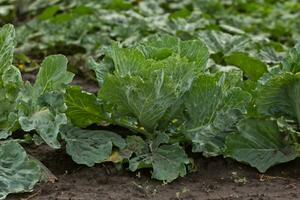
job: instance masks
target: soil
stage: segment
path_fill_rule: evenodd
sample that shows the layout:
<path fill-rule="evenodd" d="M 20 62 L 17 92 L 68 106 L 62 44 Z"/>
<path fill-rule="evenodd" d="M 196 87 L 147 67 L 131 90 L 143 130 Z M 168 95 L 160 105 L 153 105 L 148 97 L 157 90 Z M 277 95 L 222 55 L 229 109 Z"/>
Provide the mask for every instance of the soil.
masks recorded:
<path fill-rule="evenodd" d="M 91 168 L 75 164 L 64 150 L 51 150 L 44 146 L 26 148 L 29 153 L 38 159 L 56 176 L 57 180 L 53 183 L 40 183 L 32 192 L 27 194 L 11 195 L 6 199 L 13 200 L 21 199 L 24 200 L 146 200 L 236 200 L 295 200 L 300 199 L 300 159 L 281 165 L 272 168 L 265 174 L 260 174 L 254 169 L 230 159 L 225 159 L 220 157 L 212 158 L 205 158 L 199 157 L 195 159 L 195 163 L 198 169 L 184 177 L 165 185 L 160 182 L 151 179 L 151 175 L 146 170 L 139 173 L 131 173 L 125 170 L 121 171 L 109 163 L 105 164 L 97 165 Z"/>

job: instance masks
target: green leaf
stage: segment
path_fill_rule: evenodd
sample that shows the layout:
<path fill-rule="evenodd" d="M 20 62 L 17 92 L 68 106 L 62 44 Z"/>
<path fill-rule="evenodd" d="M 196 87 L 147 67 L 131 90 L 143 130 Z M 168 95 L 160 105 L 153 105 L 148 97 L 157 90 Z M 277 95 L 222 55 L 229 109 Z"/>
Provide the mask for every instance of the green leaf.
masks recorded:
<path fill-rule="evenodd" d="M 200 37 L 205 43 L 209 49 L 211 54 L 212 53 L 214 54 L 219 53 L 223 53 L 221 54 L 226 55 L 235 51 L 242 51 L 247 47 L 250 42 L 250 40 L 247 36 L 243 35 L 232 35 L 218 31 L 206 31 L 201 33 L 200 32 Z"/>
<path fill-rule="evenodd" d="M 169 56 L 173 54 L 177 54 L 181 57 L 186 57 L 190 63 L 195 63 L 200 70 L 204 69 L 206 64 L 208 60 L 209 55 L 208 50 L 204 43 L 199 40 L 192 40 L 182 41 L 178 38 L 173 36 L 167 35 L 161 35 L 163 36 L 155 35 L 157 36 L 150 37 L 148 41 L 140 45 L 139 48 L 147 58 L 151 58 L 161 60 L 159 59 L 164 59 Z"/>
<path fill-rule="evenodd" d="M 110 72 L 112 67 L 109 62 L 107 58 L 106 57 L 99 63 L 97 63 L 93 58 L 89 58 L 88 63 L 88 67 L 95 72 L 97 82 L 100 87 L 103 85 L 105 75 Z"/>
<path fill-rule="evenodd" d="M 42 94 L 38 93 L 40 92 L 39 88 L 36 88 L 28 84 L 20 91 L 17 101 L 18 103 L 18 111 L 19 121 L 21 128 L 25 131 L 30 131 L 35 130 L 43 139 L 47 144 L 53 148 L 60 148 L 60 143 L 56 140 L 58 135 L 60 126 L 67 123 L 67 119 L 64 113 L 66 109 L 63 98 L 63 94 L 55 91 Z"/>
<path fill-rule="evenodd" d="M 107 48 L 106 55 L 112 59 L 114 63 L 115 69 L 116 72 L 122 76 L 135 74 L 137 71 L 144 67 L 144 68 L 149 65 L 150 65 L 149 61 L 146 61 L 145 57 L 143 55 L 139 50 L 135 49 L 129 49 L 121 48 L 115 43 L 113 43 L 111 48 Z"/>
<path fill-rule="evenodd" d="M 67 114 L 67 116 L 75 126 L 82 127 L 86 127 L 92 124 L 99 124 L 109 118 L 105 112 L 102 104 L 96 96 L 90 93 L 86 92 L 80 90 L 80 87 L 76 87 L 74 86 L 72 87 L 68 87 L 66 91 L 65 98 L 65 102 L 67 106 L 66 116 Z"/>
<path fill-rule="evenodd" d="M 232 65 L 237 67 L 241 69 L 249 78 L 255 81 L 257 81 L 266 71 L 267 73 L 267 68 L 266 64 L 261 61 L 260 60 L 249 56 L 248 54 L 240 52 L 235 52 L 225 57 L 225 60 L 228 65 Z"/>
<path fill-rule="evenodd" d="M 280 63 L 282 59 L 280 53 L 276 51 L 273 47 L 269 46 L 263 46 L 266 44 L 261 44 L 262 46 L 259 50 L 258 54 L 257 56 L 265 63 L 272 64 L 276 64 Z"/>
<path fill-rule="evenodd" d="M 137 155 L 141 155 L 147 153 L 149 150 L 149 148 L 147 144 L 141 137 L 134 135 L 132 136 L 128 136 L 126 139 L 126 149 L 124 150 L 130 151 L 130 154 L 135 153 Z"/>
<path fill-rule="evenodd" d="M 42 173 L 40 166 L 34 161 L 29 159 L 25 151 L 17 142 L 13 142 L 0 143 L 0 199 L 5 199 L 8 194 L 13 193 L 27 192 L 31 191 L 35 184 L 40 180 Z"/>
<path fill-rule="evenodd" d="M 19 91 L 22 86 L 22 80 L 21 75 L 18 69 L 13 66 L 12 65 L 14 46 L 15 33 L 13 25 L 4 25 L 0 30 L 0 100 L 1 104 L 0 111 L 0 138 L 4 139 L 11 135 L 14 130 L 18 127 L 17 121 L 16 110 L 16 99 Z"/>
<path fill-rule="evenodd" d="M 59 132 L 59 128 L 63 125 L 67 123 L 67 119 L 65 115 L 63 114 L 56 114 L 51 113 L 48 109 L 43 109 L 45 110 L 40 110 L 35 112 L 29 117 L 22 116 L 19 118 L 19 122 L 21 126 L 24 131 L 29 131 L 36 130 L 36 131 L 47 144 L 53 148 L 60 148 L 60 144 L 57 139 L 58 134 Z"/>
<path fill-rule="evenodd" d="M 1 103 L 0 112 L 0 139 L 5 139 L 11 135 L 13 131 L 15 131 L 18 127 L 17 118 L 18 120 L 17 114 L 15 110 L 15 104 L 11 101 L 7 99 L 2 99 L 0 98 Z"/>
<path fill-rule="evenodd" d="M 1 28 L 0 29 L 0 89 L 5 89 L 7 93 L 15 93 L 14 89 L 15 89 L 21 86 L 22 80 L 19 70 L 12 65 L 13 60 L 13 56 L 15 41 L 15 31 L 13 25 L 6 25 Z"/>
<path fill-rule="evenodd" d="M 14 46 L 15 42 L 14 43 L 15 37 L 15 31 L 13 25 L 4 25 L 0 30 L 0 74 L 1 78 L 4 72 L 4 71 L 11 67 L 13 59 Z"/>
<path fill-rule="evenodd" d="M 153 73 L 154 70 L 160 70 L 160 69 L 164 71 L 165 75 L 168 79 L 168 81 L 172 82 L 175 87 L 178 96 L 182 96 L 185 92 L 189 90 L 191 86 L 193 81 L 199 72 L 199 71 L 198 67 L 191 63 L 186 59 L 178 56 L 171 56 L 163 60 L 157 62 L 155 67 L 153 64 L 153 68 L 149 68 L 141 74 L 139 75 L 143 77 L 144 74 L 149 74 Z"/>
<path fill-rule="evenodd" d="M 285 140 L 285 135 L 279 131 L 276 122 L 274 121 L 258 119 L 245 119 L 239 122 L 238 127 L 239 133 L 235 133 L 230 135 L 226 138 L 226 144 L 225 155 L 237 160 L 238 161 L 247 163 L 256 168 L 262 173 L 263 173 L 272 166 L 281 163 L 287 162 L 292 160 L 296 158 L 297 154 L 294 146 L 288 144 Z"/>
<path fill-rule="evenodd" d="M 189 164 L 189 160 L 183 149 L 177 144 L 170 145 L 163 145 L 146 154 L 142 154 L 129 160 L 129 170 L 134 171 L 141 168 L 146 168 L 153 167 L 152 177 L 158 180 L 169 182 L 171 182 L 180 176 L 183 177 L 186 173 L 186 164 Z"/>
<path fill-rule="evenodd" d="M 100 98 L 105 101 L 110 103 L 116 106 L 117 111 L 122 115 L 135 116 L 138 120 L 140 124 L 148 130 L 151 131 L 157 126 L 157 123 L 162 117 L 168 108 L 173 104 L 176 99 L 175 93 L 174 89 L 168 80 L 165 76 L 163 71 L 157 71 L 150 80 L 144 80 L 137 76 L 129 76 L 121 77 L 117 75 L 107 75 L 105 79 L 104 85 L 100 91 Z"/>
<path fill-rule="evenodd" d="M 125 148 L 126 144 L 124 139 L 120 136 L 114 133 L 109 131 L 99 130 L 85 130 L 68 126 L 64 126 L 61 132 L 62 137 L 66 142 L 66 150 L 68 154 L 72 156 L 72 158 L 76 163 L 80 164 L 84 164 L 90 167 L 94 166 L 96 163 L 100 163 L 105 161 L 112 153 L 112 149 L 114 145 L 120 149 Z"/>
<path fill-rule="evenodd" d="M 43 11 L 39 16 L 37 16 L 38 19 L 43 20 L 47 20 L 52 18 L 59 10 L 60 9 L 58 5 L 52 5 L 54 6 L 50 6 Z"/>
<path fill-rule="evenodd" d="M 63 91 L 67 84 L 69 84 L 72 80 L 74 75 L 71 73 L 67 71 L 67 62 L 68 62 L 66 57 L 62 55 L 52 55 L 54 56 L 49 56 L 45 58 L 41 65 L 41 67 L 37 76 L 36 81 L 34 85 L 35 88 L 40 90 L 41 95 L 42 94 L 46 91 L 51 91 L 56 90 Z"/>
<path fill-rule="evenodd" d="M 127 10 L 131 8 L 132 7 L 131 3 L 123 0 L 113 0 L 111 1 L 107 1 L 106 8 L 114 10 Z"/>
<path fill-rule="evenodd" d="M 247 106 L 251 99 L 251 95 L 248 93 L 238 88 L 231 86 L 227 86 L 222 81 L 223 78 L 216 75 L 215 76 L 205 75 L 201 75 L 194 81 L 191 89 L 186 94 L 184 98 L 184 103 L 188 117 L 187 121 L 182 131 L 192 140 L 194 152 L 202 152 L 207 156 L 221 155 L 226 135 L 234 130 L 235 125 L 245 111 Z"/>
<path fill-rule="evenodd" d="M 300 74 L 284 73 L 286 74 L 278 75 L 273 77 L 264 85 L 260 88 L 258 92 L 258 96 L 256 100 L 257 108 L 260 113 L 270 116 L 281 117 L 279 116 L 284 116 L 297 121 L 300 126 L 300 100 L 299 102 L 300 96 Z"/>
<path fill-rule="evenodd" d="M 66 110 L 66 106 L 64 102 L 64 94 L 66 85 L 72 81 L 73 74 L 67 71 L 67 61 L 66 57 L 59 55 L 47 57 L 43 62 L 34 85 L 27 84 L 21 91 L 17 99 L 19 115 L 19 122 L 23 130 L 28 131 L 35 130 L 44 139 L 47 144 L 53 148 L 59 148 L 60 145 L 57 139 L 59 129 L 62 125 L 67 123 L 67 119 L 64 113 Z"/>
<path fill-rule="evenodd" d="M 300 43 L 297 44 L 297 45 L 288 52 L 286 57 L 285 58 L 282 62 L 282 67 L 283 71 L 285 71 L 295 73 L 300 72 Z"/>
<path fill-rule="evenodd" d="M 20 71 L 15 67 L 11 65 L 9 69 L 8 67 L 3 73 L 2 78 L 2 82 L 3 86 L 7 91 L 8 94 L 6 95 L 10 95 L 15 96 L 19 90 L 23 83 Z"/>

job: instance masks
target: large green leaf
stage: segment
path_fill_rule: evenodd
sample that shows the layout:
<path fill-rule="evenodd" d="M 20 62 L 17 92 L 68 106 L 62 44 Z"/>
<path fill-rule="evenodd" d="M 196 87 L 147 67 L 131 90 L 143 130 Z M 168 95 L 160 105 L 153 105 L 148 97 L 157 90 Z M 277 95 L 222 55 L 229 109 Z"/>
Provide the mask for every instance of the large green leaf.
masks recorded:
<path fill-rule="evenodd" d="M 295 73 L 300 72 L 300 43 L 298 43 L 295 47 L 290 50 L 285 58 L 282 63 L 282 67 L 284 71 Z"/>
<path fill-rule="evenodd" d="M 228 65 L 232 65 L 237 67 L 241 69 L 250 79 L 256 81 L 266 72 L 267 72 L 267 68 L 266 64 L 261 61 L 260 60 L 249 56 L 248 54 L 240 52 L 235 52 L 225 57 L 225 60 Z"/>
<path fill-rule="evenodd" d="M 184 98 L 184 103 L 188 116 L 188 120 L 185 124 L 183 131 L 192 141 L 193 145 L 193 152 L 202 152 L 208 156 L 221 155 L 226 135 L 234 130 L 235 125 L 242 115 L 246 111 L 246 107 L 250 101 L 252 95 L 238 88 L 226 86 L 219 76 L 201 75 L 194 81 L 191 89 L 187 93 Z"/>
<path fill-rule="evenodd" d="M 0 138 L 2 139 L 6 138 L 17 128 L 16 105 L 15 101 L 19 91 L 22 86 L 22 82 L 21 75 L 18 69 L 12 65 L 14 46 L 15 33 L 14 29 L 12 25 L 6 25 L 0 29 L 0 99 L 1 103 L 0 112 Z"/>
<path fill-rule="evenodd" d="M 94 95 L 80 90 L 80 87 L 76 87 L 75 86 L 71 87 L 68 87 L 65 96 L 65 100 L 67 107 L 66 115 L 71 121 L 75 126 L 82 127 L 86 127 L 92 124 L 99 124 L 103 121 L 105 121 L 108 117 L 106 113 L 104 112 L 103 107 L 101 103 L 98 98 Z"/>
<path fill-rule="evenodd" d="M 283 116 L 296 120 L 300 124 L 300 74 L 284 73 L 286 74 L 278 75 L 273 77 L 264 85 L 260 88 L 258 92 L 258 96 L 256 100 L 257 107 L 259 112 L 266 115 L 278 117 Z"/>
<path fill-rule="evenodd" d="M 47 144 L 53 148 L 60 148 L 60 144 L 57 139 L 58 134 L 61 126 L 67 123 L 67 119 L 64 113 L 52 112 L 46 107 L 40 107 L 40 105 L 34 105 L 35 108 L 39 108 L 37 110 L 29 116 L 24 115 L 24 113 L 20 113 L 19 122 L 21 126 L 24 131 L 30 131 L 35 130 Z"/>
<path fill-rule="evenodd" d="M 238 127 L 239 133 L 235 133 L 230 135 L 226 138 L 226 144 L 225 155 L 233 158 L 241 162 L 245 162 L 258 169 L 262 173 L 272 166 L 276 164 L 291 161 L 297 157 L 296 148 L 285 141 L 285 134 L 280 132 L 275 121 L 266 120 L 260 119 L 245 119 L 239 122 Z"/>
<path fill-rule="evenodd" d="M 40 180 L 42 173 L 40 166 L 34 161 L 29 159 L 25 151 L 18 143 L 14 142 L 9 142 L 5 143 L 1 143 L 0 146 L 0 199 L 5 199 L 8 194 L 13 193 L 27 192 L 31 191 L 35 184 Z"/>
<path fill-rule="evenodd" d="M 135 77 L 131 76 L 121 77 L 117 75 L 107 75 L 105 79 L 104 85 L 100 91 L 100 98 L 116 106 L 117 110 L 124 115 L 130 115 L 136 117 L 141 125 L 147 129 L 147 130 L 152 131 L 157 125 L 157 123 L 161 118 L 169 107 L 173 104 L 176 99 L 175 89 L 168 79 L 165 76 L 163 71 L 159 71 L 149 80 L 144 80 L 136 75 Z"/>
<path fill-rule="evenodd" d="M 201 32 L 199 35 L 202 40 L 203 38 L 203 40 L 208 47 L 210 51 L 210 53 L 216 54 L 217 53 L 221 53 L 224 55 L 226 55 L 236 51 L 242 51 L 249 45 L 250 41 L 249 37 L 248 37 L 244 35 L 232 35 L 218 31 L 204 31 L 206 32 Z"/>
<path fill-rule="evenodd" d="M 27 84 L 21 91 L 17 99 L 19 115 L 19 122 L 23 130 L 28 131 L 35 130 L 45 141 L 48 145 L 54 148 L 59 148 L 60 144 L 57 140 L 59 129 L 62 125 L 67 123 L 67 119 L 64 113 L 66 110 L 66 106 L 64 102 L 64 94 L 66 85 L 71 82 L 73 76 L 74 75 L 67 71 L 67 61 L 66 57 L 59 55 L 47 57 L 43 62 L 34 85 Z"/>
<path fill-rule="evenodd" d="M 199 71 L 199 66 L 196 65 L 185 58 L 182 58 L 178 56 L 171 56 L 157 63 L 160 69 L 162 69 L 167 77 L 168 77 L 169 81 L 172 82 L 175 87 L 178 96 L 180 96 L 190 89 L 191 86 L 193 81 L 197 75 Z M 151 73 L 153 69 L 149 69 L 149 71 L 143 73 Z"/>
<path fill-rule="evenodd" d="M 1 78 L 4 72 L 4 71 L 11 67 L 12 63 L 13 57 L 15 34 L 14 27 L 11 25 L 4 25 L 0 30 L 0 74 Z"/>
<path fill-rule="evenodd" d="M 181 57 L 187 58 L 191 63 L 195 63 L 200 70 L 204 69 L 206 64 L 208 60 L 209 55 L 208 50 L 204 43 L 199 40 L 191 40 L 183 41 L 176 37 L 168 35 L 164 35 L 160 36 L 156 35 L 148 39 L 148 41 L 140 45 L 139 48 L 144 54 L 148 58 L 159 59 L 157 60 L 163 59 L 173 54 L 177 54 Z"/>
<path fill-rule="evenodd" d="M 160 147 L 156 148 L 151 152 L 139 155 L 129 160 L 129 170 L 134 171 L 141 168 L 146 168 L 153 167 L 152 177 L 159 180 L 170 182 L 174 180 L 180 176 L 184 176 L 186 173 L 186 165 L 190 162 L 187 156 L 182 148 L 177 144 L 170 145 L 161 145 Z"/>
<path fill-rule="evenodd" d="M 55 56 L 50 56 L 44 59 L 44 60 L 41 65 L 41 67 L 37 76 L 36 81 L 34 85 L 35 88 L 40 90 L 40 94 L 42 94 L 46 91 L 52 91 L 56 90 L 60 91 L 64 91 L 66 85 L 70 83 L 72 80 L 74 75 L 71 73 L 67 71 L 67 62 L 68 62 L 65 56 L 59 55 L 53 55 Z"/>
<path fill-rule="evenodd" d="M 146 67 L 151 64 L 149 60 L 148 62 L 143 55 L 139 50 L 133 48 L 131 49 L 120 48 L 116 43 L 114 43 L 111 48 L 110 48 L 106 51 L 106 55 L 112 59 L 114 63 L 115 71 L 122 76 L 135 74 L 138 71 L 145 67 Z"/>
<path fill-rule="evenodd" d="M 121 149 L 125 148 L 126 144 L 124 139 L 120 136 L 110 131 L 100 130 L 86 130 L 68 126 L 64 126 L 61 132 L 62 137 L 66 142 L 66 150 L 68 154 L 72 156 L 72 158 L 76 163 L 80 164 L 84 164 L 91 167 L 97 163 L 104 162 L 112 153 L 113 145 Z"/>

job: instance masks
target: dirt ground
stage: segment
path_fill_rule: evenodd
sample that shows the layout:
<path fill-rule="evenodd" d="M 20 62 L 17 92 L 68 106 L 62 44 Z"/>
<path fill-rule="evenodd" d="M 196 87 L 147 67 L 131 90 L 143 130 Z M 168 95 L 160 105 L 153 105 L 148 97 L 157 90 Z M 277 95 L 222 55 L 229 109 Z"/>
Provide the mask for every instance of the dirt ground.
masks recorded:
<path fill-rule="evenodd" d="M 195 160 L 198 170 L 169 184 L 165 185 L 157 181 L 151 180 L 149 172 L 133 173 L 125 171 L 119 171 L 113 166 L 109 164 L 103 164 L 90 168 L 80 165 L 75 164 L 68 155 L 65 154 L 64 150 L 51 150 L 47 147 L 41 146 L 27 149 L 29 153 L 42 161 L 58 179 L 55 183 L 42 183 L 34 189 L 32 193 L 16 195 L 11 195 L 6 199 L 13 200 L 21 199 L 25 200 L 129 200 L 174 200 L 178 199 L 185 200 L 293 200 L 300 199 L 300 159 L 294 161 L 287 164 L 277 166 L 269 170 L 267 174 L 261 175 L 254 169 L 247 166 L 228 159 L 219 158 L 198 158 Z"/>

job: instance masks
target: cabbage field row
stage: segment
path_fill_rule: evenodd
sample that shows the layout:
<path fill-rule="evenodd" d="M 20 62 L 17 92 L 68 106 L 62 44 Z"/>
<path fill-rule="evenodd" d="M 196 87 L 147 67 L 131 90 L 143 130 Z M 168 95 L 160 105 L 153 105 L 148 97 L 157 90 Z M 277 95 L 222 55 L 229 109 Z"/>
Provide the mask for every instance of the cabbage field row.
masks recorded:
<path fill-rule="evenodd" d="M 263 173 L 276 164 L 288 162 L 300 156 L 300 42 L 300 28 L 300 4 L 296 1 L 246 1 L 207 1 L 203 0 L 167 1 L 126 1 L 122 0 L 104 1 L 87 1 L 83 0 L 69 1 L 19 1 L 7 0 L 0 4 L 0 21 L 3 25 L 0 32 L 0 199 L 5 199 L 8 194 L 30 191 L 40 182 L 47 181 L 48 171 L 43 164 L 34 157 L 26 153 L 24 146 L 37 145 L 47 145 L 54 149 L 64 148 L 74 162 L 91 167 L 98 163 L 111 162 L 133 172 L 143 169 L 150 169 L 153 179 L 168 183 L 187 175 L 194 167 L 193 158 L 200 154 L 206 157 L 223 156 L 251 166 Z M 99 89 L 95 94 L 71 83 L 75 76 L 94 81 L 98 84 Z M 36 75 L 33 83 L 22 79 L 24 72 Z M 114 131 L 109 127 L 122 127 L 121 131 Z"/>

